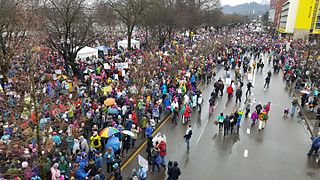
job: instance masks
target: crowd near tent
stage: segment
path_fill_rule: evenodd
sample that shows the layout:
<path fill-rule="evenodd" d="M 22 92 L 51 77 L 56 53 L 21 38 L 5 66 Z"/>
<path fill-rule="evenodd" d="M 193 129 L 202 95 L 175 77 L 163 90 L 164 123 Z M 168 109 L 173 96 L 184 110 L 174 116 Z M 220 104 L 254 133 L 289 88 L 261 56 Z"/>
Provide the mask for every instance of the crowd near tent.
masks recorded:
<path fill-rule="evenodd" d="M 112 51 L 112 48 L 108 46 L 104 45 L 100 46 L 94 48 L 98 50 L 98 55 L 99 57 L 103 57 L 103 56 L 108 54 L 108 52 Z"/>
<path fill-rule="evenodd" d="M 118 44 L 118 48 L 123 47 L 121 48 L 126 49 L 128 46 L 128 41 L 127 39 L 125 40 L 120 41 L 116 44 Z M 131 48 L 141 49 L 140 48 L 140 42 L 136 40 L 132 39 L 131 40 Z"/>
<path fill-rule="evenodd" d="M 89 47 L 85 46 L 87 47 L 85 47 L 80 50 L 79 51 L 77 54 L 77 59 L 85 60 L 86 58 L 90 58 L 94 57 L 97 58 L 98 56 L 98 49 L 93 48 Z"/>
<path fill-rule="evenodd" d="M 99 51 L 110 51 L 113 49 L 111 47 L 104 45 L 100 46 L 99 46 L 94 49 L 97 49 Z"/>

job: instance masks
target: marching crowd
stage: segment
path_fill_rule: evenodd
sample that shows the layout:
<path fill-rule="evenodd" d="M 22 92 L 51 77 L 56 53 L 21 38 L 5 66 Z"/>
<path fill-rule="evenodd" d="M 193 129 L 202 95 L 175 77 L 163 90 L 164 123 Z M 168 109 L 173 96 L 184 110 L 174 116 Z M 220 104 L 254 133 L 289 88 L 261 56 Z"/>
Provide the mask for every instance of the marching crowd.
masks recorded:
<path fill-rule="evenodd" d="M 286 79 L 296 83 L 296 87 L 299 88 L 305 75 L 311 74 L 300 65 L 297 59 L 303 58 L 301 54 L 295 54 L 285 49 L 286 44 L 282 40 L 274 39 L 265 33 L 258 33 L 248 34 L 246 29 L 235 28 L 231 29 L 210 30 L 201 29 L 195 37 L 190 39 L 179 34 L 175 35 L 175 40 L 167 43 L 159 49 L 133 50 L 129 51 L 114 48 L 104 56 L 92 63 L 78 61 L 78 66 L 81 73 L 80 78 L 67 71 L 62 56 L 44 47 L 34 55 L 38 61 L 36 71 L 26 64 L 24 55 L 17 57 L 13 60 L 14 64 L 9 72 L 9 81 L 0 80 L 1 104 L 0 153 L 1 164 L 0 171 L 0 178 L 11 179 L 39 179 L 43 169 L 47 179 L 74 179 L 78 180 L 87 179 L 105 179 L 110 175 L 114 175 L 117 180 L 122 179 L 121 170 L 121 162 L 131 149 L 135 147 L 137 139 L 147 138 L 148 163 L 152 166 L 152 172 L 161 170 L 161 166 L 167 169 L 168 180 L 177 180 L 181 174 L 177 161 L 166 163 L 166 139 L 164 135 L 158 134 L 154 137 L 154 130 L 164 117 L 172 113 L 172 124 L 177 125 L 180 119 L 187 129 L 184 137 L 189 152 L 189 141 L 192 136 L 192 129 L 189 123 L 195 107 L 201 112 L 201 106 L 204 101 L 201 90 L 197 88 L 197 84 L 214 81 L 214 88 L 209 101 L 210 107 L 209 114 L 213 113 L 217 98 L 227 92 L 229 99 L 235 94 L 237 103 L 241 103 L 244 89 L 243 76 L 248 77 L 245 106 L 227 114 L 221 113 L 214 122 L 225 135 L 238 133 L 244 116 L 252 119 L 252 128 L 258 123 L 259 131 L 263 129 L 268 121 L 271 103 L 258 103 L 252 113 L 250 108 L 251 104 L 250 97 L 253 86 L 250 75 L 264 68 L 264 63 L 261 59 L 261 54 L 269 56 L 274 66 L 274 73 L 278 72 L 283 66 Z M 29 83 L 30 72 L 34 72 L 39 107 L 34 107 L 33 95 Z M 132 171 L 131 179 L 147 179 L 147 172 L 144 166 Z M 317 104 L 318 88 L 318 79 L 316 75 L 306 88 L 315 89 L 313 104 Z M 214 67 L 224 68 L 226 79 L 225 83 L 221 78 L 215 80 Z M 271 72 L 268 72 L 265 81 L 265 89 L 270 87 Z M 203 42 L 209 39 L 214 40 L 214 46 L 203 47 Z M 205 54 L 203 48 L 215 48 L 214 53 Z M 127 63 L 129 67 L 119 67 L 115 63 Z M 231 70 L 235 70 L 235 79 L 231 78 Z M 297 106 L 298 101 L 294 100 L 293 107 Z M 38 161 L 39 153 L 44 158 Z M 302 102 L 309 102 L 306 96 Z M 42 138 L 37 142 L 37 134 Z M 37 123 L 37 110 L 40 117 Z M 142 69 L 146 67 L 152 67 L 152 69 Z"/>

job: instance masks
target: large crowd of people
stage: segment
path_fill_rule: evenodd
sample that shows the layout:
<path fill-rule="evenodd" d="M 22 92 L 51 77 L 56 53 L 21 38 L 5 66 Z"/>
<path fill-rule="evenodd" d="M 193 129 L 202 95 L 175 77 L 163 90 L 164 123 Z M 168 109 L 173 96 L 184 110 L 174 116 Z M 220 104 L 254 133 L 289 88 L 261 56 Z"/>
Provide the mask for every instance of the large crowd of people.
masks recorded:
<path fill-rule="evenodd" d="M 144 48 L 130 50 L 113 48 L 102 57 L 87 61 L 77 61 L 81 76 L 67 72 L 63 58 L 57 53 L 47 48 L 43 47 L 34 54 L 37 66 L 35 70 L 27 64 L 24 54 L 14 58 L 7 83 L 1 79 L 1 102 L 0 155 L 1 159 L 0 178 L 11 179 L 39 179 L 43 169 L 47 179 L 103 179 L 113 174 L 117 179 L 121 179 L 121 162 L 141 138 L 147 138 L 148 161 L 154 171 L 167 166 L 166 158 L 166 140 L 162 137 L 153 137 L 154 130 L 164 117 L 172 113 L 172 124 L 188 124 L 195 107 L 201 112 L 202 93 L 197 84 L 214 81 L 214 88 L 210 100 L 210 114 L 214 111 L 216 97 L 223 96 L 225 89 L 230 97 L 235 93 L 237 103 L 241 103 L 244 75 L 249 79 L 251 74 L 262 69 L 264 65 L 261 59 L 261 54 L 269 56 L 273 63 L 275 73 L 284 68 L 284 78 L 296 83 L 296 87 L 317 92 L 318 82 L 317 73 L 311 73 L 308 65 L 301 59 L 305 59 L 304 53 L 297 53 L 295 44 L 300 44 L 304 42 L 291 42 L 293 48 L 286 50 L 287 40 L 272 38 L 268 33 L 248 33 L 246 27 L 241 28 L 215 29 L 199 29 L 194 37 L 190 38 L 178 33 L 174 36 L 174 40 L 157 49 Z M 250 113 L 250 97 L 252 85 L 248 83 L 246 94 L 246 109 L 237 109 L 229 115 L 220 114 L 216 122 L 225 135 L 239 131 L 242 116 Z M 270 108 L 270 102 L 265 105 L 259 103 L 251 115 L 253 127 L 259 120 L 259 130 L 264 129 Z M 169 162 L 168 176 L 177 179 L 181 173 L 177 162 Z M 226 72 L 226 82 L 220 79 L 215 79 L 215 68 L 224 68 Z M 146 180 L 147 174 L 143 166 L 133 171 L 133 175 Z M 189 125 L 184 139 L 188 142 L 192 134 L 191 126 Z M 36 87 L 37 108 L 35 107 L 33 87 Z M 314 93 L 312 100 L 316 106 L 318 93 Z M 265 83 L 266 89 L 270 84 L 269 72 Z M 235 70 L 235 79 L 231 78 L 230 68 Z M 31 84 L 30 77 L 35 77 L 35 86 Z M 310 102 L 306 97 L 302 96 L 303 102 Z M 38 161 L 39 154 L 44 158 Z"/>

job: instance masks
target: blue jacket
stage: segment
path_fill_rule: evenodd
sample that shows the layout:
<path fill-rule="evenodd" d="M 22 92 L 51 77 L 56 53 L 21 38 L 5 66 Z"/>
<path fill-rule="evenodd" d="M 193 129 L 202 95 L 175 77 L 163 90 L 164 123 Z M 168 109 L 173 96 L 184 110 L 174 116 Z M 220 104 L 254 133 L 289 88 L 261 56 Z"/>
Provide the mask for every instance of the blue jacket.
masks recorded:
<path fill-rule="evenodd" d="M 319 148 L 320 148 L 320 137 L 316 137 L 313 139 L 312 146 Z"/>
<path fill-rule="evenodd" d="M 195 80 L 195 75 L 193 74 L 192 73 L 191 80 L 190 79 L 191 83 L 194 83 L 196 79 Z"/>
<path fill-rule="evenodd" d="M 101 168 L 102 168 L 102 157 L 100 156 L 95 156 L 95 164 L 98 169 Z"/>
<path fill-rule="evenodd" d="M 138 173 L 140 179 L 142 180 L 146 180 L 147 178 L 147 170 L 145 169 L 146 168 L 140 167 Z"/>
<path fill-rule="evenodd" d="M 131 119 L 127 119 L 129 120 L 126 120 L 125 129 L 127 130 L 131 130 L 132 124 L 134 123 Z"/>
<path fill-rule="evenodd" d="M 104 156 L 105 160 L 106 158 L 106 163 L 110 163 L 114 161 L 115 157 L 114 153 L 112 150 L 111 152 L 107 151 Z"/>
<path fill-rule="evenodd" d="M 61 143 L 61 139 L 60 136 L 56 135 L 55 134 L 52 138 L 54 142 L 58 145 L 62 144 Z"/>
<path fill-rule="evenodd" d="M 147 137 L 151 137 L 153 132 L 153 130 L 152 126 L 148 125 L 150 126 L 147 126 L 146 131 L 146 135 Z"/>
<path fill-rule="evenodd" d="M 170 98 L 166 98 L 164 101 L 165 108 L 166 107 L 171 105 L 171 104 L 170 100 L 168 99 Z"/>
<path fill-rule="evenodd" d="M 167 93 L 167 86 L 164 84 L 163 83 L 162 90 L 162 95 L 166 95 Z"/>
<path fill-rule="evenodd" d="M 78 169 L 77 168 L 76 175 L 76 180 L 83 180 L 90 175 L 88 174 L 90 173 L 86 173 L 84 169 L 86 164 L 82 162 L 81 162 Z"/>

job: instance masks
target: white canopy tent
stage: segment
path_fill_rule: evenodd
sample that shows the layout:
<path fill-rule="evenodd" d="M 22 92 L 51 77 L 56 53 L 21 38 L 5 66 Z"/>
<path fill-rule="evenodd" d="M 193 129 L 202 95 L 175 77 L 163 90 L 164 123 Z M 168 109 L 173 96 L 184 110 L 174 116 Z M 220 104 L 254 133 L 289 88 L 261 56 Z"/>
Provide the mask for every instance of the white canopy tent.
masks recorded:
<path fill-rule="evenodd" d="M 120 48 L 120 46 L 125 49 L 128 48 L 128 40 L 126 39 L 121 41 L 120 41 L 116 44 L 118 44 L 118 48 Z M 132 39 L 131 40 L 131 47 L 135 48 L 140 49 L 140 42 L 136 40 Z"/>
<path fill-rule="evenodd" d="M 86 46 L 87 47 L 85 47 L 78 51 L 77 55 L 77 59 L 85 60 L 86 58 L 90 58 L 95 57 L 93 58 L 98 58 L 98 51 L 97 49 Z"/>

